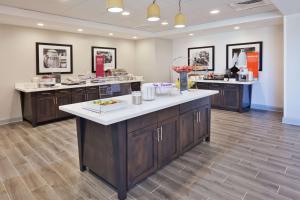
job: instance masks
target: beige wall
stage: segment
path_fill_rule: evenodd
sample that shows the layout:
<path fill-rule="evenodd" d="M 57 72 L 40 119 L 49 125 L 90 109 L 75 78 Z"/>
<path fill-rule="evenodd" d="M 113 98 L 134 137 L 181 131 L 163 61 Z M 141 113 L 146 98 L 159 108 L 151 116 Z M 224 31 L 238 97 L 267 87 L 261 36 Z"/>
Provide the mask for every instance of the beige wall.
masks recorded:
<path fill-rule="evenodd" d="M 160 39 L 147 39 L 143 40 L 136 41 L 136 74 L 144 76 L 145 82 L 165 82 L 170 81 L 170 67 L 172 63 L 172 40 Z"/>
<path fill-rule="evenodd" d="M 129 72 L 134 73 L 136 56 L 135 58 L 135 41 L 121 39 L 100 37 L 81 34 L 76 34 L 27 28 L 5 25 L 0 25 L 0 70 L 1 80 L 0 89 L 1 93 L 0 100 L 0 124 L 8 121 L 17 120 L 21 117 L 21 110 L 19 97 L 18 93 L 14 90 L 14 86 L 15 82 L 29 82 L 36 72 L 35 55 L 35 42 L 41 42 L 71 44 L 73 45 L 73 67 L 74 75 L 89 72 L 91 71 L 91 46 L 109 47 L 113 47 L 117 48 L 117 59 L 118 67 L 126 68 Z"/>

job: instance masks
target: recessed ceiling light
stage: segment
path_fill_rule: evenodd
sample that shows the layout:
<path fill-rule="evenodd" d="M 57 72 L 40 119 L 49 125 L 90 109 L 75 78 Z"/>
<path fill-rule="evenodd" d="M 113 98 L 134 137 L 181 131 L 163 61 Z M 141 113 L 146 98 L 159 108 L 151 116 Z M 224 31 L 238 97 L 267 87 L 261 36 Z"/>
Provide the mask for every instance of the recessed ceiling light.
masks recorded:
<path fill-rule="evenodd" d="M 134 39 L 135 39 L 139 38 L 136 36 L 131 37 Z"/>
<path fill-rule="evenodd" d="M 234 29 L 235 30 L 239 30 L 241 28 L 239 26 L 235 26 Z"/>
<path fill-rule="evenodd" d="M 211 11 L 210 10 L 210 14 L 219 14 L 220 12 L 221 11 L 216 9 Z"/>
<path fill-rule="evenodd" d="M 113 36 L 114 34 L 113 33 L 109 33 L 109 36 Z"/>
<path fill-rule="evenodd" d="M 169 22 L 165 21 L 160 24 L 164 26 L 168 25 L 168 23 Z"/>
<path fill-rule="evenodd" d="M 129 13 L 131 12 L 126 11 L 122 12 L 122 15 L 125 16 L 129 16 L 131 14 Z"/>
<path fill-rule="evenodd" d="M 189 36 L 194 36 L 194 33 L 190 33 Z"/>
<path fill-rule="evenodd" d="M 37 26 L 43 27 L 45 25 L 42 23 L 37 23 Z"/>
<path fill-rule="evenodd" d="M 83 32 L 83 29 L 77 29 L 78 32 Z"/>

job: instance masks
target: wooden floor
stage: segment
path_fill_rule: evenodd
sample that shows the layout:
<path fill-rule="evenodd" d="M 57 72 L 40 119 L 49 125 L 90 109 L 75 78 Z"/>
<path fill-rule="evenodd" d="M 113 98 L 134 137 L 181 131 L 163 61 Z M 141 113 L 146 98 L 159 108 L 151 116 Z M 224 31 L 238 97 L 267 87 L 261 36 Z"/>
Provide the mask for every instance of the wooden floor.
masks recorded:
<path fill-rule="evenodd" d="M 129 192 L 128 199 L 160 199 L 233 200 L 237 199 L 250 200 L 275 200 L 300 199 L 300 127 L 287 126 L 280 123 L 281 118 L 280 114 L 254 111 L 244 114 L 213 110 L 212 116 L 212 140 L 210 144 L 206 143 L 198 146 L 137 186 Z M 80 173 L 78 166 L 76 132 L 74 119 L 35 128 L 24 122 L 4 126 L 0 126 L 0 200 L 4 199 L 17 200 L 36 200 L 51 199 L 56 200 L 65 199 L 76 200 L 95 199 L 99 200 L 106 199 L 116 199 L 116 193 L 89 172 Z"/>

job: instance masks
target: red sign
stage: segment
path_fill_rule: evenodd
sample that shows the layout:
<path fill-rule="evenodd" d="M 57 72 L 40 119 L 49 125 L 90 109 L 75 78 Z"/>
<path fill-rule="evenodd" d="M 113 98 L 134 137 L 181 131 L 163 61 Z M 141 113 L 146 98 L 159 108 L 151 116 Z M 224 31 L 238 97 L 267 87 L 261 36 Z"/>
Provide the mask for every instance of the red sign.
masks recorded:
<path fill-rule="evenodd" d="M 104 77 L 104 63 L 105 57 L 101 55 L 97 55 L 96 58 L 96 77 Z"/>
<path fill-rule="evenodd" d="M 247 55 L 247 66 L 248 70 L 253 72 L 253 77 L 257 79 L 259 75 L 259 53 L 257 52 L 248 52 Z"/>

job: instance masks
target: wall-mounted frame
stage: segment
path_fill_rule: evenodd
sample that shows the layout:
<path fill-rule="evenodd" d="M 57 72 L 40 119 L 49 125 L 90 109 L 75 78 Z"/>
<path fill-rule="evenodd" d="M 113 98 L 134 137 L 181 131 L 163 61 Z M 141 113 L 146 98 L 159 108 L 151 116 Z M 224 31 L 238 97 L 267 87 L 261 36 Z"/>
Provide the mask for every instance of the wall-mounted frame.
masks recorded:
<path fill-rule="evenodd" d="M 197 71 L 197 67 L 201 70 L 202 68 L 206 68 L 210 71 L 214 71 L 215 69 L 215 46 L 206 46 L 202 47 L 198 47 L 188 48 L 188 65 L 191 66 L 195 66 L 195 67 Z"/>
<path fill-rule="evenodd" d="M 105 57 L 104 70 L 113 69 L 117 68 L 117 50 L 116 48 L 104 47 L 97 47 L 93 46 L 92 49 L 92 73 L 95 73 L 96 71 L 96 56 L 98 55 L 102 55 Z"/>
<path fill-rule="evenodd" d="M 259 71 L 263 71 L 263 42 L 261 41 L 257 42 L 242 43 L 232 44 L 228 44 L 226 50 L 227 59 L 226 60 L 226 69 L 229 69 L 236 65 L 236 61 L 241 51 L 242 50 L 243 50 L 247 53 L 248 52 L 258 52 L 259 56 Z"/>
<path fill-rule="evenodd" d="M 36 44 L 36 74 L 39 75 L 55 73 L 68 74 L 72 74 L 73 72 L 73 50 L 72 45 L 66 44 L 43 43 L 38 42 Z"/>

